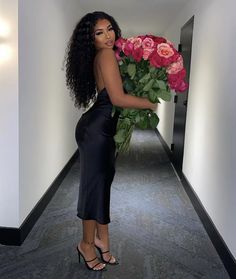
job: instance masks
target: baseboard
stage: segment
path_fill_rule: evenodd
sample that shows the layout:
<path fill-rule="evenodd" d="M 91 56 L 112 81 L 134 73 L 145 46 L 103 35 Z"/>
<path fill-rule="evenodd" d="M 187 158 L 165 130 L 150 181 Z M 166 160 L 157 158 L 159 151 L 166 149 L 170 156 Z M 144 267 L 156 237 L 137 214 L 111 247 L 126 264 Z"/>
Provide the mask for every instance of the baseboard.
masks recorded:
<path fill-rule="evenodd" d="M 214 224 L 211 219 L 191 185 L 183 173 L 179 177 L 182 184 L 192 204 L 202 223 L 210 239 L 216 250 L 231 279 L 236 278 L 236 260 L 230 251 L 227 246 Z M 172 161 L 172 153 L 168 146 L 156 128 L 156 133 L 162 144 L 164 149 L 169 157 L 170 161 Z M 172 164 L 173 168 L 175 166 Z"/>
<path fill-rule="evenodd" d="M 0 227 L 0 244 L 7 245 L 14 245 L 19 246 L 23 243 L 25 239 L 44 210 L 59 187 L 64 178 L 67 174 L 73 164 L 78 157 L 78 149 L 77 149 L 70 159 L 55 179 L 46 192 L 33 209 L 19 228 Z"/>
<path fill-rule="evenodd" d="M 162 145 L 168 156 L 170 160 L 171 162 L 172 160 L 172 153 L 169 147 L 166 143 L 165 141 L 157 129 L 155 129 L 155 131 L 159 139 L 162 144 Z"/>
<path fill-rule="evenodd" d="M 183 173 L 181 180 L 181 182 L 188 196 L 204 227 L 215 248 L 223 263 L 228 273 L 231 277 L 232 278 L 236 278 L 236 261 L 232 254 L 228 248 L 222 237 L 218 231 L 210 217 L 196 194 L 191 185 Z"/>

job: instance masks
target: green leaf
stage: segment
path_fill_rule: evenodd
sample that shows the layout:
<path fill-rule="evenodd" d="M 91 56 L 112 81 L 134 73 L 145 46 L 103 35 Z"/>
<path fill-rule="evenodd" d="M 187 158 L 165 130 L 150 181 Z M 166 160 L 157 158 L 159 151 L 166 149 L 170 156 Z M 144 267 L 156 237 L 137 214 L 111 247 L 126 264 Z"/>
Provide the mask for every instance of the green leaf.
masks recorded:
<path fill-rule="evenodd" d="M 172 97 L 172 96 L 171 92 L 164 90 L 159 90 L 158 93 L 158 97 L 164 100 L 165 101 L 171 101 Z"/>
<path fill-rule="evenodd" d="M 135 62 L 134 58 L 132 56 L 128 56 L 130 57 L 127 57 L 127 61 L 133 63 Z"/>
<path fill-rule="evenodd" d="M 136 71 L 136 65 L 131 63 L 130 63 L 127 68 L 127 71 L 129 75 L 131 78 L 132 80 L 134 78 Z"/>
<path fill-rule="evenodd" d="M 121 73 L 122 74 L 127 73 L 127 66 L 124 62 L 123 64 L 119 66 Z"/>
<path fill-rule="evenodd" d="M 136 124 L 139 123 L 139 122 L 141 119 L 140 115 L 138 113 L 135 117 L 135 122 Z"/>
<path fill-rule="evenodd" d="M 150 77 L 150 73 L 149 73 L 145 75 L 139 80 L 140 83 L 147 82 L 147 81 Z"/>
<path fill-rule="evenodd" d="M 163 90 L 166 90 L 166 83 L 162 80 L 156 80 L 156 84 L 157 83 L 159 88 Z"/>
<path fill-rule="evenodd" d="M 159 89 L 159 85 L 156 79 L 155 80 L 153 84 L 153 89 Z"/>
<path fill-rule="evenodd" d="M 143 91 L 149 91 L 152 87 L 153 84 L 155 80 L 153 79 L 152 79 L 144 86 Z"/>
<path fill-rule="evenodd" d="M 122 110 L 122 115 L 124 118 L 128 116 L 129 114 L 129 109 L 126 109 L 126 108 Z"/>
<path fill-rule="evenodd" d="M 140 120 L 137 124 L 138 127 L 142 129 L 147 129 L 148 125 L 148 119 L 144 116 L 142 116 L 141 115 Z"/>
<path fill-rule="evenodd" d="M 138 112 L 138 110 L 136 109 L 131 109 L 130 107 L 129 112 L 130 117 L 131 116 L 135 116 Z"/>
<path fill-rule="evenodd" d="M 157 72 L 157 68 L 150 66 L 150 73 L 153 74 Z"/>
<path fill-rule="evenodd" d="M 157 103 L 158 101 L 158 91 L 156 91 L 152 89 L 150 89 L 148 93 L 148 97 L 151 102 L 153 103 Z"/>
<path fill-rule="evenodd" d="M 156 78 L 159 80 L 167 80 L 167 76 L 166 69 L 164 67 L 160 67 L 162 68 L 159 68 L 157 73 Z"/>
<path fill-rule="evenodd" d="M 113 117 L 115 115 L 116 111 L 116 106 L 114 106 L 113 105 L 112 110 L 111 116 Z"/>
<path fill-rule="evenodd" d="M 149 123 L 151 128 L 154 129 L 156 128 L 158 123 L 159 123 L 159 119 L 157 115 L 153 112 L 152 111 L 150 118 L 149 119 Z"/>
<path fill-rule="evenodd" d="M 127 91 L 127 92 L 131 92 L 134 91 L 135 87 L 135 85 L 133 81 L 131 79 L 127 78 L 126 78 L 123 83 L 123 85 Z"/>
<path fill-rule="evenodd" d="M 120 143 L 122 143 L 124 141 L 125 137 L 125 131 L 126 133 L 125 129 L 119 129 L 114 137 L 115 142 Z"/>
<path fill-rule="evenodd" d="M 132 121 L 128 118 L 125 118 L 123 122 L 123 125 L 127 127 L 130 126 L 131 122 Z"/>

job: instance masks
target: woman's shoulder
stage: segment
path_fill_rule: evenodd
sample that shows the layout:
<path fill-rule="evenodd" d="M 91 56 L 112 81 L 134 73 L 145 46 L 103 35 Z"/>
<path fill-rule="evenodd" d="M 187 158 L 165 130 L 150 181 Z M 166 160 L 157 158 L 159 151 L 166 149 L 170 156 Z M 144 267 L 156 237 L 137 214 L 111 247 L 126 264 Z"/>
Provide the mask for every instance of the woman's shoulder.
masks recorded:
<path fill-rule="evenodd" d="M 99 60 L 106 58 L 111 59 L 111 58 L 115 58 L 115 53 L 113 49 L 105 48 L 100 50 L 99 51 L 96 56 L 96 59 Z"/>

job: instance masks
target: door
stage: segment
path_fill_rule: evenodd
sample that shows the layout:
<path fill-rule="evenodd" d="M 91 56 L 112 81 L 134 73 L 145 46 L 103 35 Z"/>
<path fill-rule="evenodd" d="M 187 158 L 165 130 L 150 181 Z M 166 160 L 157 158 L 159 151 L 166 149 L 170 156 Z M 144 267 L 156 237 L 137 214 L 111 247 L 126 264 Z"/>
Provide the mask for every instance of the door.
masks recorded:
<path fill-rule="evenodd" d="M 172 162 L 177 172 L 180 177 L 182 176 L 182 168 L 184 148 L 185 127 L 187 110 L 188 98 L 188 88 L 185 92 L 177 94 L 174 99 L 175 105 L 174 127 L 173 132 L 173 143 L 171 148 L 172 152 Z M 184 62 L 184 66 L 187 72 L 186 76 L 186 80 L 189 84 L 190 70 L 191 58 L 192 40 L 194 17 L 192 17 L 181 29 L 179 52 L 182 54 Z"/>

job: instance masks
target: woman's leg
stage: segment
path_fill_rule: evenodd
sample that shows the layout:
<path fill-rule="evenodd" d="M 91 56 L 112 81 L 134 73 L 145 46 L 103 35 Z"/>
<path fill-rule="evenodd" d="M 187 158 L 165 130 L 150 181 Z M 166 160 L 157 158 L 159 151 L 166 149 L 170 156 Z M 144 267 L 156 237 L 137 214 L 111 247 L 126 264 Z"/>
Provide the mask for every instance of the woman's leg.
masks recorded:
<path fill-rule="evenodd" d="M 93 259 L 97 256 L 95 250 L 94 241 L 95 237 L 96 221 L 94 220 L 82 220 L 83 230 L 83 238 L 80 242 L 78 246 L 79 249 L 83 255 L 86 261 L 92 260 Z M 88 263 L 89 266 L 92 267 L 99 262 L 98 258 L 93 261 Z M 101 269 L 105 266 L 103 265 L 105 264 L 101 263 L 94 268 L 96 269 Z"/>
<path fill-rule="evenodd" d="M 97 222 L 96 221 L 96 226 L 95 241 L 95 245 L 99 247 L 103 252 L 109 251 L 110 247 L 109 240 L 109 233 L 108 224 L 100 224 Z M 116 262 L 116 259 L 109 253 L 104 253 L 103 255 L 103 259 L 106 261 L 110 261 L 110 263 L 112 263 Z"/>

